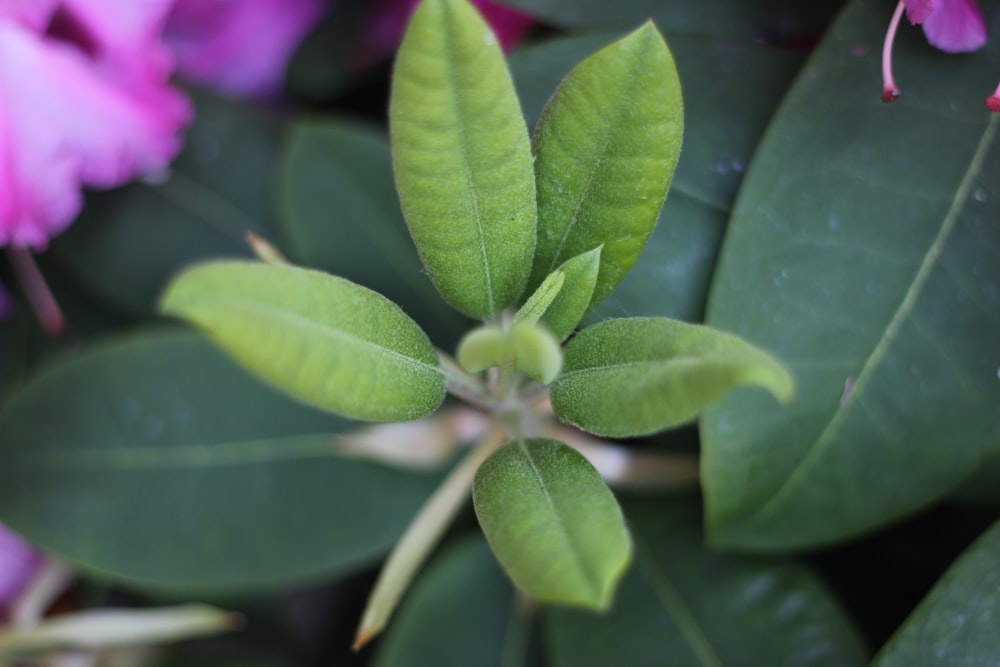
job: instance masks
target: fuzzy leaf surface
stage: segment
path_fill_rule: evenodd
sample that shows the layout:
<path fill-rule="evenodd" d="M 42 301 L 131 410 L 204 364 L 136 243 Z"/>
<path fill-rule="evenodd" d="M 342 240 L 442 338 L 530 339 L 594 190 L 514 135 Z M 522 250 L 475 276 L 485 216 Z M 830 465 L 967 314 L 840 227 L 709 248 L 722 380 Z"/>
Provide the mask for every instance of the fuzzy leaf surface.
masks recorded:
<path fill-rule="evenodd" d="M 680 152 L 683 129 L 683 111 L 679 79 L 670 53 L 661 35 L 650 22 L 626 37 L 615 42 L 578 64 L 565 78 L 542 113 L 533 141 L 538 199 L 538 243 L 529 284 L 535 286 L 566 260 L 603 245 L 599 273 L 590 305 L 598 303 L 617 285 L 636 261 L 654 227 L 665 198 Z"/>
<path fill-rule="evenodd" d="M 988 114 L 969 92 L 1000 69 L 1000 46 L 996 42 L 959 60 L 928 47 L 921 31 L 902 31 L 896 46 L 897 80 L 911 82 L 896 105 L 884 106 L 870 86 L 873 68 L 877 71 L 885 6 L 872 0 L 852 1 L 814 53 L 777 114 L 748 171 L 731 219 L 709 303 L 707 322 L 766 347 L 786 362 L 798 381 L 798 399 L 785 410 L 749 394 L 735 395 L 706 412 L 702 424 L 704 477 L 710 539 L 719 544 L 757 550 L 801 548 L 843 540 L 908 515 L 951 493 L 1000 450 L 996 412 L 1000 400 L 997 343 L 1000 338 L 1000 246 L 1000 200 L 989 187 L 1000 179 L 1000 116 Z"/>
<path fill-rule="evenodd" d="M 611 603 L 616 585 L 631 557 L 631 542 L 616 500 L 592 465 L 573 448 L 554 440 L 531 439 L 507 444 L 492 455 L 479 469 L 473 487 L 474 507 L 481 526 L 497 558 L 518 587 L 535 599 L 598 610 L 607 609 Z"/>
<path fill-rule="evenodd" d="M 471 317 L 489 317 L 515 302 L 524 289 L 535 245 L 536 217 L 534 173 L 527 129 L 498 40 L 475 10 L 464 0 L 425 0 L 416 10 L 399 50 L 393 79 L 389 115 L 397 187 L 405 218 L 421 258 L 436 287 L 452 306 Z"/>
<path fill-rule="evenodd" d="M 171 283 L 160 302 L 164 312 L 186 319 L 200 328 L 235 359 L 263 379 L 300 400 L 347 417 L 372 421 L 406 421 L 433 413 L 444 399 L 444 377 L 426 335 L 398 306 L 371 290 L 325 273 L 295 267 L 233 261 L 208 263 L 188 269 Z"/>
<path fill-rule="evenodd" d="M 607 321 L 582 330 L 566 347 L 564 371 L 552 385 L 552 405 L 560 419 L 589 432 L 604 436 L 621 437 L 649 434 L 691 420 L 705 407 L 739 386 L 752 385 L 766 389 L 781 401 L 787 401 L 793 393 L 792 378 L 779 362 L 765 352 L 734 336 L 706 327 L 663 318 L 629 318 Z"/>

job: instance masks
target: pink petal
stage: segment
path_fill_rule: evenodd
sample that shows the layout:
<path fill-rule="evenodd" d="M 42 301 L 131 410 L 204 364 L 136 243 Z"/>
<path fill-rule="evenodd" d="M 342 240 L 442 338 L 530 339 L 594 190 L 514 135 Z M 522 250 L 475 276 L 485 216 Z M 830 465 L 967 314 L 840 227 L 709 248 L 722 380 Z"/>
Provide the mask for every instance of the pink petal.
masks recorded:
<path fill-rule="evenodd" d="M 178 70 L 181 75 L 231 95 L 241 97 L 272 98 L 280 92 L 286 66 L 295 49 L 306 33 L 323 16 L 325 5 L 321 0 L 178 0 L 167 22 L 165 41 L 176 57 Z"/>
<path fill-rule="evenodd" d="M 922 24 L 930 15 L 936 11 L 941 0 L 903 0 L 908 20 L 914 25 Z"/>
<path fill-rule="evenodd" d="M 49 22 L 58 5 L 61 0 L 1 0 L 0 5 L 0 20 L 12 20 L 27 28 L 41 32 Z"/>
<path fill-rule="evenodd" d="M 179 128 L 191 117 L 186 99 L 157 80 L 134 80 L 124 86 L 93 66 L 86 56 L 65 43 L 46 41 L 12 24 L 0 24 L 0 243 L 43 248 L 49 238 L 69 224 L 80 207 L 80 184 L 107 187 L 121 185 L 134 177 L 159 170 L 177 153 L 181 143 Z"/>
<path fill-rule="evenodd" d="M 923 28 L 929 42 L 934 46 L 946 52 L 959 52 L 974 51 L 986 44 L 987 36 L 984 20 L 974 0 L 937 0 L 938 7 L 923 23 Z"/>
<path fill-rule="evenodd" d="M 397 48 L 409 19 L 419 0 L 379 0 L 358 58 L 357 67 L 366 67 L 391 55 Z M 528 15 L 490 0 L 471 0 L 495 33 L 504 51 L 510 51 L 522 36 L 527 33 L 534 24 L 534 20 Z"/>
<path fill-rule="evenodd" d="M 10 531 L 0 524 L 0 617 L 12 605 L 42 567 L 42 558 L 41 554 Z"/>

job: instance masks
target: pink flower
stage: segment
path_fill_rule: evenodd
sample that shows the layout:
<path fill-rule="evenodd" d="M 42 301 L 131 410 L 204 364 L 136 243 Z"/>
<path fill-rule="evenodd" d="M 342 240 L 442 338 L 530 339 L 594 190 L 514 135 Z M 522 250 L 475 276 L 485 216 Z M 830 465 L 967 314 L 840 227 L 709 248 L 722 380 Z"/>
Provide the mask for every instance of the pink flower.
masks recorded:
<path fill-rule="evenodd" d="M 43 567 L 43 558 L 40 553 L 23 541 L 0 524 L 0 619 L 7 615 L 10 609 Z"/>
<path fill-rule="evenodd" d="M 398 46 L 411 14 L 418 4 L 420 0 L 376 0 L 372 20 L 364 40 L 358 66 L 367 66 L 391 55 Z M 470 0 L 496 34 L 500 44 L 505 51 L 510 51 L 516 44 L 534 25 L 534 20 L 529 16 L 516 10 L 489 0 Z"/>
<path fill-rule="evenodd" d="M 158 41 L 169 0 L 8 0 L 0 6 L 0 245 L 43 249 L 50 238 L 71 223 L 81 205 L 81 186 L 113 187 L 163 168 L 182 145 L 179 130 L 191 115 L 185 97 L 167 86 L 171 59 Z"/>
<path fill-rule="evenodd" d="M 323 0 L 177 0 L 166 25 L 165 41 L 177 59 L 178 72 L 192 81 L 210 86 L 234 97 L 273 98 L 280 92 L 286 66 L 296 47 L 305 35 L 322 16 L 325 8 Z"/>
<path fill-rule="evenodd" d="M 964 52 L 977 50 L 986 43 L 987 37 L 983 18 L 974 0 L 899 0 L 885 38 L 882 57 L 883 87 L 882 100 L 889 103 L 899 97 L 899 91 L 893 79 L 891 67 L 891 51 L 897 29 L 904 10 L 912 25 L 922 25 L 929 43 L 946 52 Z"/>

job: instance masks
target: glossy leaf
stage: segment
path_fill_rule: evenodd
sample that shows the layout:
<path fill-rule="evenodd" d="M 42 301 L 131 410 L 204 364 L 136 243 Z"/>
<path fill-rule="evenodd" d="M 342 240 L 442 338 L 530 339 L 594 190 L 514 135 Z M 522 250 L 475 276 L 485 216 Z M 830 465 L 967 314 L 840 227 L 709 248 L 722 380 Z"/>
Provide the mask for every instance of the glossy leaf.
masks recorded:
<path fill-rule="evenodd" d="M 165 313 L 184 318 L 199 327 L 232 356 L 262 378 L 306 403 L 352 418 L 374 421 L 401 421 L 419 418 L 434 412 L 444 399 L 444 377 L 432 348 L 424 333 L 398 306 L 374 292 L 343 279 L 312 270 L 252 262 L 215 262 L 191 268 L 173 280 L 160 302 Z"/>
<path fill-rule="evenodd" d="M 545 629 L 553 667 L 603 667 L 607 665 L 627 665 L 631 667 L 699 667 L 723 665 L 766 665 L 776 667 L 858 667 L 867 664 L 866 652 L 848 617 L 818 579 L 805 568 L 793 562 L 743 558 L 706 550 L 702 544 L 697 501 L 647 497 L 622 503 L 636 544 L 635 562 L 621 584 L 617 602 L 609 614 L 597 615 L 555 608 L 544 612 Z"/>
<path fill-rule="evenodd" d="M 916 511 L 953 490 L 998 450 L 996 408 L 1000 401 L 995 352 L 1000 333 L 1000 235 L 991 221 L 1000 216 L 1000 202 L 987 185 L 1000 177 L 1000 117 L 984 112 L 975 90 L 1000 67 L 1000 48 L 995 44 L 959 60 L 928 47 L 919 30 L 905 31 L 896 49 L 897 79 L 905 88 L 898 104 L 884 106 L 872 86 L 886 9 L 880 3 L 860 0 L 851 4 L 817 50 L 779 112 L 748 173 L 730 225 L 708 312 L 708 322 L 765 346 L 787 363 L 799 382 L 798 401 L 785 410 L 750 394 L 735 395 L 707 413 L 703 421 L 703 468 L 710 535 L 715 543 L 758 549 L 785 549 L 842 540 Z"/>
<path fill-rule="evenodd" d="M 478 13 L 464 0 L 424 0 L 415 12 L 399 50 L 394 73 L 389 113 L 396 183 L 407 223 L 428 274 L 447 301 L 463 313 L 475 317 L 489 317 L 515 302 L 523 292 L 535 244 L 536 211 L 534 178 L 527 130 L 498 41 Z"/>
<path fill-rule="evenodd" d="M 394 186 L 388 138 L 370 126 L 341 119 L 302 120 L 293 124 L 283 156 L 280 192 L 281 222 L 288 239 L 287 253 L 297 263 L 328 271 L 374 290 L 394 301 L 425 328 L 431 338 L 450 350 L 465 327 L 465 320 L 443 301 L 425 274 L 406 228 Z"/>
<path fill-rule="evenodd" d="M 505 4 L 521 9 L 546 23 L 569 29 L 603 30 L 613 27 L 627 27 L 652 17 L 663 29 L 693 34 L 754 39 L 758 41 L 789 39 L 805 40 L 820 32 L 840 7 L 842 0 L 821 0 L 805 3 L 794 0 L 766 0 L 754 2 L 734 2 L 730 0 L 701 0 L 697 3 L 682 3 L 670 0 L 631 0 L 625 3 L 614 3 L 603 0 L 503 0 Z"/>
<path fill-rule="evenodd" d="M 665 33 L 681 79 L 685 110 L 684 147 L 660 218 L 635 266 L 615 289 L 584 321 L 594 324 L 610 317 L 663 316 L 697 322 L 703 318 L 709 284 L 732 202 L 754 149 L 771 115 L 804 59 L 798 52 L 713 37 L 702 29 L 693 33 L 679 31 Z M 562 77 L 574 64 L 614 39 L 607 35 L 587 35 L 552 40 L 514 52 L 509 61 L 529 124 L 534 124 Z M 676 6 L 691 14 L 703 4 L 663 3 L 664 11 Z M 755 2 L 726 7 L 725 16 L 741 11 Z M 734 113 L 734 100 L 738 100 L 738 113 Z"/>
<path fill-rule="evenodd" d="M 272 115 L 202 93 L 193 95 L 196 113 L 193 125 L 187 130 L 184 151 L 171 165 L 162 182 L 137 182 L 114 191 L 89 193 L 83 213 L 71 227 L 53 240 L 49 253 L 53 264 L 71 279 L 74 287 L 94 295 L 127 313 L 147 315 L 155 311 L 156 298 L 173 275 L 192 261 L 219 257 L 251 257 L 245 238 L 249 230 L 276 242 L 271 214 L 274 209 L 272 185 L 282 126 Z"/>
<path fill-rule="evenodd" d="M 537 285 L 563 262 L 603 244 L 599 273 L 590 305 L 601 301 L 632 267 L 654 227 L 679 156 L 683 129 L 683 112 L 679 79 L 669 50 L 653 24 L 649 23 L 580 63 L 566 76 L 542 113 L 533 141 L 538 199 L 538 242 L 529 285 Z"/>
<path fill-rule="evenodd" d="M 908 618 L 875 659 L 873 667 L 899 667 L 993 665 L 1000 654 L 1000 635 L 997 631 L 997 610 L 1000 603 L 1000 522 L 991 528 L 961 555 Z"/>
<path fill-rule="evenodd" d="M 396 539 L 433 484 L 431 479 L 336 455 L 334 438 L 352 424 L 291 401 L 245 374 L 203 338 L 191 332 L 159 331 L 112 341 L 50 365 L 4 404 L 0 419 L 0 521 L 61 558 L 103 578 L 147 588 L 210 591 L 258 590 L 334 576 L 372 562 Z"/>
<path fill-rule="evenodd" d="M 467 537 L 445 548 L 418 581 L 390 625 L 376 652 L 374 667 L 409 667 L 415 663 L 446 667 L 524 667 L 527 663 L 529 620 L 485 541 L 479 537 Z"/>
<path fill-rule="evenodd" d="M 661 318 L 631 318 L 607 321 L 582 330 L 566 347 L 564 372 L 552 385 L 552 405 L 560 419 L 591 433 L 618 437 L 648 434 L 692 420 L 703 408 L 737 387 L 751 385 L 766 389 L 782 402 L 789 400 L 793 390 L 792 379 L 780 363 L 766 353 L 734 336 L 702 326 Z"/>
<path fill-rule="evenodd" d="M 512 580 L 529 595 L 541 601 L 565 604 L 600 610 L 610 607 L 616 585 L 630 558 L 631 542 L 616 501 L 593 466 L 576 450 L 554 440 L 535 439 L 509 443 L 492 455 L 479 469 L 473 487 L 473 498 L 476 514 L 493 551 Z"/>

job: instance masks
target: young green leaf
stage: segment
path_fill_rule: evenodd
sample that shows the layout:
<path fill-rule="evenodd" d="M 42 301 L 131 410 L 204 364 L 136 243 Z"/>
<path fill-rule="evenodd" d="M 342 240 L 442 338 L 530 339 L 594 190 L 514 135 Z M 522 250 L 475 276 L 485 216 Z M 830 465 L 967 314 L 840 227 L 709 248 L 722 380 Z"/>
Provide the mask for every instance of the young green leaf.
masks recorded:
<path fill-rule="evenodd" d="M 515 322 L 523 321 L 542 322 L 554 333 L 558 340 L 563 340 L 571 333 L 587 311 L 598 276 L 602 245 L 567 261 L 549 275 L 515 315 Z"/>
<path fill-rule="evenodd" d="M 598 473 L 584 457 L 569 446 L 553 440 L 535 439 L 509 443 L 492 455 L 479 469 L 473 487 L 473 498 L 476 514 L 492 549 L 512 580 L 529 595 L 539 600 L 602 610 L 610 606 L 615 588 L 627 565 L 631 554 L 631 542 L 618 504 Z"/>
<path fill-rule="evenodd" d="M 516 313 L 513 319 L 514 323 L 524 322 L 534 324 L 538 322 L 558 296 L 565 282 L 566 277 L 564 271 L 558 269 L 547 276 L 541 284 Z"/>
<path fill-rule="evenodd" d="M 663 318 L 631 318 L 610 320 L 583 330 L 566 348 L 564 373 L 552 384 L 552 406 L 563 421 L 598 435 L 620 437 L 649 434 L 693 419 L 706 406 L 740 385 L 754 385 L 767 389 L 782 402 L 790 400 L 793 390 L 792 378 L 780 363 L 766 353 L 737 337 L 705 327 Z"/>
<path fill-rule="evenodd" d="M 580 63 L 567 75 L 543 112 L 534 139 L 535 165 L 538 194 L 538 244 L 529 285 L 537 285 L 563 261 L 603 244 L 600 272 L 589 305 L 595 305 L 617 285 L 636 261 L 657 220 L 679 156 L 683 129 L 682 100 L 678 76 L 669 50 L 655 27 L 650 23 Z"/>
<path fill-rule="evenodd" d="M 522 324 L 511 327 L 510 337 L 514 368 L 528 376 L 544 384 L 550 383 L 561 371 L 563 360 L 562 352 L 558 340 L 543 326 Z"/>
<path fill-rule="evenodd" d="M 587 311 L 598 279 L 603 246 L 599 246 L 566 261 L 558 270 L 565 274 L 564 286 L 541 318 L 541 322 L 548 326 L 560 341 L 564 340 L 576 327 Z"/>
<path fill-rule="evenodd" d="M 472 331 L 461 341 L 456 355 L 460 365 L 468 372 L 475 373 L 491 367 L 502 367 L 507 364 L 512 370 L 517 370 L 540 382 L 547 384 L 557 376 L 562 366 L 562 352 L 558 341 L 545 327 L 526 322 L 519 322 L 508 330 L 492 325 L 487 325 Z"/>
<path fill-rule="evenodd" d="M 477 373 L 491 367 L 500 365 L 507 353 L 508 347 L 507 335 L 500 326 L 486 325 L 470 331 L 460 342 L 456 354 L 457 361 L 464 370 L 470 373 Z"/>
<path fill-rule="evenodd" d="M 430 343 L 420 328 L 397 305 L 368 289 L 325 273 L 289 266 L 275 266 L 252 262 L 231 261 L 200 264 L 181 274 L 170 284 L 160 303 L 163 312 L 190 320 L 239 362 L 265 380 L 302 401 L 345 416 L 372 421 L 401 421 L 419 418 L 435 411 L 444 398 L 445 381 Z"/>
<path fill-rule="evenodd" d="M 466 0 L 424 0 L 414 14 L 397 56 L 389 110 L 394 165 L 398 190 L 406 221 L 425 267 L 441 294 L 457 309 L 472 317 L 489 317 L 515 302 L 524 290 L 535 246 L 536 216 L 534 174 L 527 129 L 497 38 Z"/>

